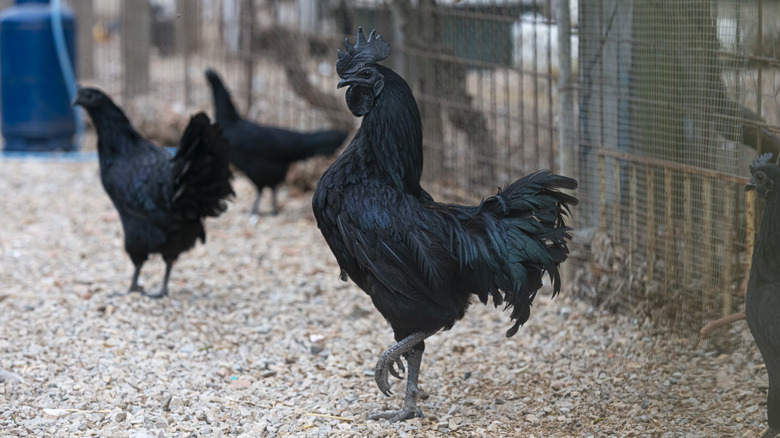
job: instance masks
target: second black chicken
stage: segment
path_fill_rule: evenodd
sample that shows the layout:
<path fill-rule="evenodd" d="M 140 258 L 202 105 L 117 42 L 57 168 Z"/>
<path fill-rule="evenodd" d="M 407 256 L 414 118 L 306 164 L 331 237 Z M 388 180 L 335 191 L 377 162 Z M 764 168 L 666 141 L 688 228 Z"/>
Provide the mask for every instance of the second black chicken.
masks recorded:
<path fill-rule="evenodd" d="M 83 107 L 90 116 L 97 131 L 101 182 L 119 214 L 124 231 L 125 248 L 135 267 L 130 291 L 144 292 L 138 282 L 141 269 L 150 254 L 160 253 L 166 264 L 164 280 L 158 293 L 148 296 L 161 297 L 166 295 L 172 266 L 180 254 L 192 248 L 198 239 L 205 243 L 206 237 L 203 218 L 218 216 L 227 209 L 226 198 L 233 194 L 226 143 L 221 134 L 221 129 L 202 112 L 193 116 L 183 134 L 175 156 L 141 136 L 133 127 L 121 109 L 104 93 L 94 88 L 81 88 L 74 103 Z"/>
<path fill-rule="evenodd" d="M 241 118 L 236 110 L 229 93 L 219 76 L 214 70 L 208 69 L 205 74 L 213 93 L 216 120 L 224 129 L 224 135 L 230 145 L 229 152 L 230 161 L 253 182 L 257 189 L 257 194 L 251 212 L 254 218 L 258 212 L 262 191 L 266 186 L 272 190 L 272 214 L 279 214 L 276 187 L 284 181 L 291 163 L 318 155 L 331 155 L 341 146 L 347 136 L 346 132 L 335 130 L 325 130 L 308 133 L 293 131 L 276 127 L 262 126 Z"/>
<path fill-rule="evenodd" d="M 751 178 L 745 190 L 755 190 L 760 198 L 765 200 L 759 232 L 755 242 L 746 296 L 746 320 L 764 361 L 768 375 L 767 415 L 769 427 L 762 433 L 761 438 L 773 438 L 780 432 L 780 317 L 780 247 L 778 243 L 780 239 L 780 166 L 770 162 L 772 154 L 768 152 L 758 157 L 750 166 Z"/>

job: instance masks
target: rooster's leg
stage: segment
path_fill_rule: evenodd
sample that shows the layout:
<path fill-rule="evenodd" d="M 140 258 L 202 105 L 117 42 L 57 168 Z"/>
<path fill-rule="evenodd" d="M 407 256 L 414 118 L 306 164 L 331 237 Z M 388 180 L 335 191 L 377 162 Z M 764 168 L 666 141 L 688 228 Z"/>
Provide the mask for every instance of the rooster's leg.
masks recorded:
<path fill-rule="evenodd" d="M 400 362 L 400 358 L 403 354 L 407 361 L 408 366 L 407 385 L 403 408 L 398 411 L 379 412 L 369 416 L 368 420 L 388 419 L 392 422 L 401 421 L 415 417 L 423 417 L 422 412 L 416 407 L 416 401 L 418 394 L 418 381 L 424 345 L 422 341 L 436 332 L 415 332 L 387 350 L 382 354 L 375 368 L 375 380 L 381 392 L 387 395 L 391 394 L 388 378 L 389 373 L 399 378 L 399 374 L 395 369 L 395 364 L 400 364 L 399 368 L 403 372 L 403 366 Z"/>

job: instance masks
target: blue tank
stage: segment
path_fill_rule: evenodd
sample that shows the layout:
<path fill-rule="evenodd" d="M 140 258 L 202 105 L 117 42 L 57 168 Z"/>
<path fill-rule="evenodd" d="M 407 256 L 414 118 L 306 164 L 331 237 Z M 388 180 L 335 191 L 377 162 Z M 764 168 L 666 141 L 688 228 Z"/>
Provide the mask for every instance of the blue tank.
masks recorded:
<path fill-rule="evenodd" d="M 50 4 L 48 0 L 16 0 L 15 5 L 0 12 L 0 128 L 5 139 L 4 150 L 9 151 L 52 151 L 57 149 L 70 150 L 74 148 L 75 120 L 68 92 L 56 52 L 52 31 Z M 75 16 L 71 9 L 62 8 L 62 26 L 72 65 L 75 65 Z"/>

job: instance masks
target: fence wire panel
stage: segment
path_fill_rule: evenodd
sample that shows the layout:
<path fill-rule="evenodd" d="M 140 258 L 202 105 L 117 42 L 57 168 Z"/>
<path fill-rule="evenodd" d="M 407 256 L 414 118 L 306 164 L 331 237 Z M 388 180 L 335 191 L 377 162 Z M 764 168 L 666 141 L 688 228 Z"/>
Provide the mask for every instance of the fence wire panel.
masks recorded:
<path fill-rule="evenodd" d="M 197 109 L 211 111 L 211 95 L 203 74 L 205 68 L 215 68 L 231 91 L 240 114 L 261 123 L 305 130 L 333 127 L 354 131 L 360 122 L 347 110 L 335 71 L 336 50 L 343 46 L 345 36 L 354 41 L 358 25 L 375 30 L 391 43 L 393 53 L 385 64 L 401 73 L 413 89 L 424 120 L 425 182 L 434 194 L 452 201 L 476 201 L 495 192 L 496 188 L 534 170 L 558 167 L 557 79 L 559 75 L 557 27 L 553 0 L 438 1 L 280 0 L 275 1 L 243 0 L 192 1 L 182 0 L 84 0 L 92 7 L 81 26 L 93 35 L 79 49 L 93 54 L 94 69 L 83 68 L 82 82 L 102 87 L 122 104 L 140 131 L 166 144 L 175 144 L 188 115 Z"/>
<path fill-rule="evenodd" d="M 576 172 L 582 182 L 580 196 L 583 202 L 577 210 L 580 243 L 577 247 L 578 266 L 574 285 L 579 294 L 611 307 L 650 314 L 683 333 L 697 334 L 705 322 L 742 310 L 754 230 L 755 201 L 744 194 L 749 164 L 759 151 L 778 152 L 777 56 L 776 47 L 780 9 L 775 2 L 698 0 L 625 1 L 601 0 L 579 4 L 579 80 L 577 86 L 580 119 L 576 127 Z"/>

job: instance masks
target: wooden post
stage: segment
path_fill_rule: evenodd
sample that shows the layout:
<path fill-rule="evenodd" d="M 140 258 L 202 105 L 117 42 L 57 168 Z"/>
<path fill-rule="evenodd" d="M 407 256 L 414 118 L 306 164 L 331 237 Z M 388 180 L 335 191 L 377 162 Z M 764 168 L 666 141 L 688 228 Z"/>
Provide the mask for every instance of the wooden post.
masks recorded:
<path fill-rule="evenodd" d="M 702 283 L 702 309 L 706 309 L 708 301 L 707 292 L 712 285 L 708 282 L 712 277 L 713 273 L 712 242 L 713 231 L 712 224 L 713 213 L 712 182 L 710 178 L 705 177 L 702 181 L 702 188 L 703 198 L 701 231 L 702 229 L 702 240 L 700 248 L 702 256 Z"/>
<path fill-rule="evenodd" d="M 184 0 L 177 0 L 177 17 L 175 21 L 175 44 L 177 52 L 182 54 L 183 60 L 183 81 L 185 101 L 185 105 L 189 106 L 192 102 L 191 95 L 191 84 L 189 75 L 190 65 L 191 64 L 190 53 L 197 50 L 199 43 L 198 27 L 199 21 L 199 2 L 195 2 Z"/>
<path fill-rule="evenodd" d="M 175 20 L 175 42 L 176 50 L 180 53 L 186 54 L 197 50 L 200 42 L 198 30 L 200 15 L 199 2 L 194 2 L 186 0 L 177 0 L 177 16 Z"/>
<path fill-rule="evenodd" d="M 655 177 L 653 169 L 648 165 L 646 168 L 646 181 L 647 213 L 647 218 L 646 222 L 647 230 L 647 280 L 652 281 L 654 277 L 655 251 L 656 234 L 655 215 L 655 189 L 654 187 Z"/>
<path fill-rule="evenodd" d="M 435 96 L 441 85 L 439 81 L 439 63 L 434 59 L 417 54 L 411 64 L 415 67 L 414 78 L 416 78 L 419 91 L 418 103 L 425 130 L 425 143 L 424 175 L 430 180 L 440 180 L 444 174 L 445 148 L 443 142 L 444 132 L 442 113 L 443 109 L 439 101 L 427 97 Z M 405 39 L 411 47 L 419 50 L 421 45 L 431 45 L 435 43 L 437 49 L 441 38 L 441 23 L 435 11 L 435 0 L 424 0 L 418 2 L 418 9 L 414 11 L 409 10 L 414 20 L 406 22 Z"/>
<path fill-rule="evenodd" d="M 620 240 L 622 237 L 621 223 L 622 201 L 621 191 L 622 191 L 620 174 L 621 170 L 621 164 L 619 159 L 613 159 L 613 176 L 615 192 L 613 206 L 613 220 L 612 233 L 613 239 L 616 244 L 623 244 Z"/>
<path fill-rule="evenodd" d="M 93 4 L 92 0 L 80 0 L 72 3 L 76 16 L 76 30 L 77 52 L 76 56 L 77 60 L 77 79 L 91 78 L 94 74 L 93 51 L 93 39 L 92 35 L 93 19 Z"/>
<path fill-rule="evenodd" d="M 126 104 L 131 97 L 148 92 L 150 79 L 149 70 L 149 59 L 151 32 L 151 25 L 150 6 L 148 0 L 126 0 L 122 2 L 123 7 L 122 16 L 122 51 L 124 78 L 123 100 Z"/>
<path fill-rule="evenodd" d="M 732 280 L 734 272 L 735 260 L 737 256 L 735 243 L 736 238 L 735 225 L 736 221 L 734 220 L 736 213 L 735 208 L 736 197 L 734 184 L 724 183 L 724 212 L 723 235 L 725 242 L 724 259 L 722 267 L 722 280 L 723 287 L 712 290 L 721 290 L 723 294 L 722 309 L 722 315 L 725 316 L 732 314 Z"/>
<path fill-rule="evenodd" d="M 683 173 L 683 194 L 685 201 L 683 210 L 683 245 L 684 249 L 683 258 L 683 278 L 690 279 L 692 274 L 692 263 L 694 255 L 697 251 L 699 245 L 693 241 L 693 223 L 698 219 L 693 217 L 693 210 L 691 180 L 691 176 L 687 173 Z"/>
<path fill-rule="evenodd" d="M 604 155 L 598 155 L 598 169 L 599 191 L 599 229 L 602 231 L 606 231 L 607 227 L 607 211 L 606 178 L 605 161 L 606 159 Z"/>
<path fill-rule="evenodd" d="M 664 172 L 664 227 L 665 231 L 664 236 L 664 289 L 668 290 L 669 285 L 676 277 L 676 270 L 677 264 L 674 249 L 675 236 L 673 214 L 673 208 L 674 204 L 673 195 L 673 184 L 672 171 L 665 167 Z"/>
<path fill-rule="evenodd" d="M 637 167 L 636 163 L 630 163 L 630 208 L 629 212 L 630 218 L 630 243 L 629 245 L 631 257 L 629 267 L 633 273 L 634 264 L 636 257 L 637 245 L 638 225 L 637 214 L 638 216 L 637 201 L 638 194 L 637 191 Z"/>
<path fill-rule="evenodd" d="M 240 19 L 241 33 L 241 47 L 240 52 L 244 62 L 244 86 L 246 101 L 246 114 L 250 114 L 253 101 L 253 88 L 252 84 L 253 80 L 254 62 L 251 50 L 251 43 L 254 26 L 254 17 L 255 13 L 254 2 L 251 0 L 243 0 L 240 6 L 241 14 Z"/>

